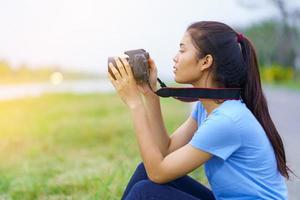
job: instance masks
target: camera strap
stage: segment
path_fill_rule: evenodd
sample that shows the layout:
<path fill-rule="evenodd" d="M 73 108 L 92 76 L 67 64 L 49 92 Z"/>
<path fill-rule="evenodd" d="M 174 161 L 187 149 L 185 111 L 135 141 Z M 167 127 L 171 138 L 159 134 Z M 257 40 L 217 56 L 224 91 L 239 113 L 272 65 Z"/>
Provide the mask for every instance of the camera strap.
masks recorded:
<path fill-rule="evenodd" d="M 233 99 L 240 99 L 241 92 L 241 88 L 204 88 L 186 87 L 182 88 L 178 87 L 167 87 L 165 83 L 163 82 L 158 78 L 157 79 L 160 84 L 161 88 L 159 89 L 155 92 L 158 96 L 163 97 L 172 97 L 178 100 L 185 102 L 192 102 L 197 101 L 200 99 L 228 99 L 226 100 Z"/>

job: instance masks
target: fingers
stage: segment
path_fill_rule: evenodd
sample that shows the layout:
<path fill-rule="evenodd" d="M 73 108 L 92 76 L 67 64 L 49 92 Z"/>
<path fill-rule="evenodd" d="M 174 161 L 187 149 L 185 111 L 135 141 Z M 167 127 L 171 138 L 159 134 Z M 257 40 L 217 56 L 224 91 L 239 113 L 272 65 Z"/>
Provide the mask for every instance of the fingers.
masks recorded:
<path fill-rule="evenodd" d="M 122 77 L 121 76 L 119 72 L 114 66 L 112 63 L 109 63 L 109 66 L 112 72 L 116 79 L 113 80 L 118 80 Z"/>
<path fill-rule="evenodd" d="M 118 85 L 117 80 L 114 79 L 110 73 L 108 73 L 108 77 L 110 80 L 115 89 L 118 90 Z"/>
<path fill-rule="evenodd" d="M 113 85 L 116 86 L 116 81 L 109 72 L 108 75 L 108 77 Z"/>
<path fill-rule="evenodd" d="M 129 77 L 133 77 L 132 69 L 131 68 L 128 62 L 125 58 L 121 57 L 123 58 L 120 58 L 122 62 L 124 65 L 126 71 Z"/>
<path fill-rule="evenodd" d="M 128 74 L 127 73 L 125 69 L 123 62 L 122 64 L 118 57 L 115 57 L 114 59 L 116 63 L 117 67 L 120 72 L 120 74 L 123 78 L 124 77 Z"/>

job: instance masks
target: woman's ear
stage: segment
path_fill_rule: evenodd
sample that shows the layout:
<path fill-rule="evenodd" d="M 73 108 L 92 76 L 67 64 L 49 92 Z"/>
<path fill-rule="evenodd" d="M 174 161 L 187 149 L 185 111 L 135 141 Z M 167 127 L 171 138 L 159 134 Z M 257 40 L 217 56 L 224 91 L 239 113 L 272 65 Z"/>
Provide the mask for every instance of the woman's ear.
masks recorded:
<path fill-rule="evenodd" d="M 207 55 L 203 57 L 203 58 L 198 61 L 198 66 L 199 66 L 201 71 L 203 71 L 210 68 L 211 66 L 212 68 L 213 62 L 213 58 L 211 54 L 207 54 Z"/>

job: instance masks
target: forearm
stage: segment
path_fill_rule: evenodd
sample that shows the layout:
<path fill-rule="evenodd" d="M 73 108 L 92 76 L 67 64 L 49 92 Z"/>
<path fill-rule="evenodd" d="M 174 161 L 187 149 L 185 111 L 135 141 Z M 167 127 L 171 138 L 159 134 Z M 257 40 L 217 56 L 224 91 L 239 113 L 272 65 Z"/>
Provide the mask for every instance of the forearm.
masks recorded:
<path fill-rule="evenodd" d="M 156 141 L 158 137 L 154 137 L 159 133 L 154 132 L 150 127 L 150 125 L 146 110 L 143 104 L 139 104 L 134 107 L 130 108 L 131 113 L 136 136 L 139 147 L 140 153 L 143 160 L 145 166 L 149 175 L 156 170 L 159 164 L 163 160 L 164 156 L 160 149 L 160 148 Z"/>
<path fill-rule="evenodd" d="M 153 136 L 160 149 L 164 156 L 167 155 L 169 145 L 170 141 L 170 137 L 168 135 L 166 128 L 164 124 L 162 113 L 161 111 L 160 100 L 158 96 L 151 92 L 145 95 L 144 95 L 146 110 L 149 121 L 150 126 L 152 131 L 153 131 Z"/>

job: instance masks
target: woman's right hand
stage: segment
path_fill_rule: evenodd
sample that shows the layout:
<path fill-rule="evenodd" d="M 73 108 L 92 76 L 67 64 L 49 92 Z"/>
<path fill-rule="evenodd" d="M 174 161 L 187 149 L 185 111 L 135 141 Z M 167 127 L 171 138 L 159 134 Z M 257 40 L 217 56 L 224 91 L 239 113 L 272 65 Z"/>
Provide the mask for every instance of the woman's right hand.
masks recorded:
<path fill-rule="evenodd" d="M 148 59 L 149 69 L 149 83 L 151 87 L 151 89 L 147 83 L 146 83 L 142 85 L 138 85 L 138 87 L 141 93 L 145 95 L 146 95 L 153 92 L 157 90 L 157 68 L 153 59 L 151 58 Z"/>

